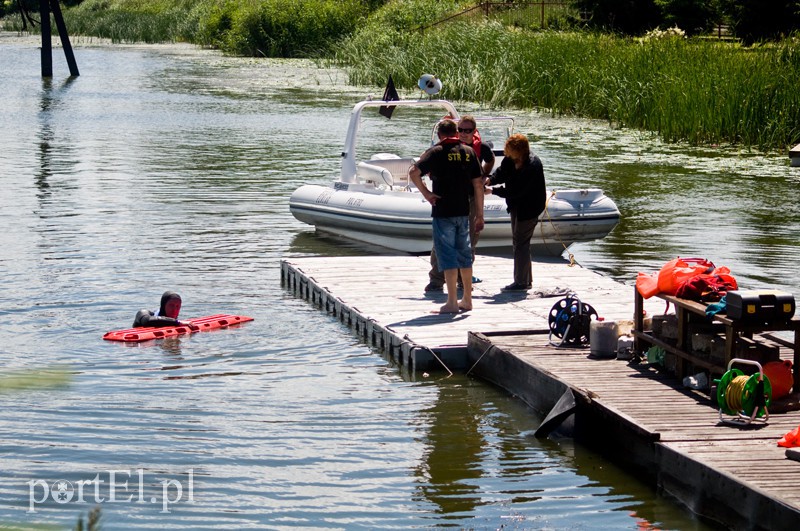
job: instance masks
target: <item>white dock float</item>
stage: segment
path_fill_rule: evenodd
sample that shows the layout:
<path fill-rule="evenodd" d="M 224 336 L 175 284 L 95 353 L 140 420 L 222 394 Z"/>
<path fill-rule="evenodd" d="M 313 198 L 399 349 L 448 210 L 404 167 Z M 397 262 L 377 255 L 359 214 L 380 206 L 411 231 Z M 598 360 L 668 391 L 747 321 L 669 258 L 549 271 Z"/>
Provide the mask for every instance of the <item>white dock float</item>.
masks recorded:
<path fill-rule="evenodd" d="M 800 143 L 789 150 L 789 154 L 790 162 L 792 167 L 800 167 Z"/>
<path fill-rule="evenodd" d="M 284 286 L 350 326 L 368 343 L 382 349 L 400 363 L 417 370 L 461 369 L 466 367 L 469 331 L 490 332 L 532 330 L 549 330 L 550 309 L 565 295 L 542 297 L 536 293 L 574 293 L 581 301 L 590 305 L 606 320 L 633 320 L 634 286 L 620 283 L 560 258 L 533 262 L 533 286 L 530 292 L 501 292 L 501 288 L 512 281 L 513 262 L 509 257 L 477 256 L 473 274 L 484 281 L 473 286 L 473 311 L 446 315 L 433 314 L 446 300 L 445 293 L 425 294 L 423 290 L 428 281 L 429 260 L 427 256 L 303 257 L 283 259 L 281 263 L 281 278 Z M 649 314 L 664 312 L 664 302 L 646 301 L 645 309 Z"/>

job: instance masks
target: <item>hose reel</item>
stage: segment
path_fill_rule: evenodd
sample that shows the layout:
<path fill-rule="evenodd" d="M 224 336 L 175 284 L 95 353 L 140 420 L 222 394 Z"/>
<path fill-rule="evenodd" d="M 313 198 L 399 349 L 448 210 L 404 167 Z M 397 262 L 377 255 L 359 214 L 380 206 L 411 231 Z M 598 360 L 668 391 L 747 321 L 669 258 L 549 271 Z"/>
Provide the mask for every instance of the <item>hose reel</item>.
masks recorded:
<path fill-rule="evenodd" d="M 761 365 L 757 362 L 749 360 L 735 358 L 730 360 L 727 370 L 719 380 L 713 380 L 717 385 L 717 399 L 720 421 L 727 424 L 740 425 L 747 425 L 756 420 L 766 422 L 769 417 L 768 408 L 771 402 L 772 391 L 769 379 L 763 372 Z M 748 376 L 738 369 L 730 367 L 735 363 L 748 364 L 757 366 L 758 372 Z M 724 418 L 723 414 L 728 415 L 728 418 Z"/>
<path fill-rule="evenodd" d="M 591 305 L 584 303 L 575 295 L 570 295 L 558 301 L 551 309 L 548 320 L 550 331 L 549 342 L 553 345 L 560 347 L 576 347 L 589 343 L 591 316 L 597 319 L 598 315 L 596 311 Z M 562 340 L 556 344 L 552 339 L 554 335 Z"/>

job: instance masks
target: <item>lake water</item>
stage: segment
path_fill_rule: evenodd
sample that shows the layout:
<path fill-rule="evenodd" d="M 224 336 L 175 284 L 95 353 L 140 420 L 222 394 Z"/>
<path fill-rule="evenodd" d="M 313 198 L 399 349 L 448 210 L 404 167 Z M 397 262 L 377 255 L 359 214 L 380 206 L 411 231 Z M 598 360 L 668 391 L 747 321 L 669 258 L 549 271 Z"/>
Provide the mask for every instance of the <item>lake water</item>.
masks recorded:
<path fill-rule="evenodd" d="M 67 386 L 0 393 L 0 524 L 73 526 L 78 517 L 99 505 L 105 529 L 279 529 L 427 528 L 522 529 L 707 529 L 703 524 L 639 479 L 570 440 L 538 440 L 531 436 L 541 419 L 513 397 L 482 382 L 458 376 L 411 377 L 356 339 L 348 328 L 285 291 L 280 285 L 279 260 L 290 255 L 359 255 L 365 249 L 320 238 L 288 214 L 289 193 L 304 182 L 326 182 L 335 175 L 351 106 L 369 90 L 378 97 L 383 90 L 348 87 L 343 73 L 304 62 L 231 58 L 186 46 L 104 46 L 78 41 L 76 50 L 81 76 L 70 81 L 60 50 L 55 49 L 53 81 L 41 80 L 37 42 L 0 36 L 0 188 L 2 196 L 0 250 L 0 375 L 5 378 L 51 367 L 72 375 Z M 697 149 L 665 145 L 641 133 L 615 131 L 602 122 L 568 119 L 499 109 L 518 116 L 517 130 L 529 134 L 544 164 L 550 187 L 600 186 L 618 203 L 624 220 L 607 239 L 570 248 L 579 263 L 632 285 L 637 271 L 652 271 L 676 255 L 705 256 L 732 269 L 742 285 L 797 290 L 800 169 L 790 169 L 786 156 L 761 156 L 724 148 Z M 129 327 L 138 308 L 153 308 L 167 288 L 182 293 L 184 318 L 227 312 L 256 318 L 239 328 L 129 346 L 101 340 L 104 331 Z"/>

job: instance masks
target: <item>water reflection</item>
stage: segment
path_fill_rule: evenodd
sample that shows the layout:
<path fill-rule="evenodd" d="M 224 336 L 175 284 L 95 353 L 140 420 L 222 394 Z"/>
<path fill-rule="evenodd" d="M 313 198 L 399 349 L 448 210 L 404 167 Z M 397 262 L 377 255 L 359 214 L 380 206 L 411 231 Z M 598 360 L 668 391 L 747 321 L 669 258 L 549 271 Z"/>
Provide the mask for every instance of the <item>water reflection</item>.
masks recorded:
<path fill-rule="evenodd" d="M 419 489 L 422 496 L 437 506 L 437 512 L 448 515 L 462 515 L 470 513 L 480 501 L 479 487 L 476 480 L 483 474 L 480 456 L 484 445 L 484 441 L 479 429 L 479 423 L 482 416 L 482 405 L 471 400 L 459 385 L 444 381 L 439 386 L 439 397 L 431 407 L 421 412 L 429 426 L 423 441 L 425 445 L 425 452 L 421 463 L 415 472 L 421 483 Z"/>
<path fill-rule="evenodd" d="M 39 123 L 38 138 L 39 171 L 35 174 L 35 182 L 40 191 L 38 195 L 41 201 L 49 197 L 51 185 L 49 181 L 55 172 L 61 174 L 69 174 L 74 172 L 74 160 L 63 166 L 58 165 L 60 160 L 67 161 L 72 158 L 69 154 L 74 150 L 68 142 L 56 147 L 56 123 L 59 119 L 55 115 L 61 106 L 61 101 L 69 95 L 69 89 L 77 78 L 71 76 L 56 87 L 52 78 L 41 78 L 41 94 L 38 118 Z M 61 131 L 62 136 L 69 133 L 66 131 Z"/>

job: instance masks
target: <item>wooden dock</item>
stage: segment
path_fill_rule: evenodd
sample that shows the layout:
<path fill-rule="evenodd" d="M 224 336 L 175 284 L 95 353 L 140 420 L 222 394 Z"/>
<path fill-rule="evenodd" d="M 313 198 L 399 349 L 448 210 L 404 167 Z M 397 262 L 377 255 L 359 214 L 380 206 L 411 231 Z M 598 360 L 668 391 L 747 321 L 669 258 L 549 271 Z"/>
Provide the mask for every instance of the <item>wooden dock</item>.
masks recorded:
<path fill-rule="evenodd" d="M 445 302 L 444 294 L 424 295 L 428 267 L 428 257 L 379 256 L 340 258 L 290 258 L 281 262 L 281 278 L 285 287 L 352 327 L 358 335 L 402 363 L 418 370 L 466 370 L 511 392 L 542 413 L 557 412 L 568 401 L 570 434 L 583 443 L 597 448 L 616 460 L 652 477 L 658 486 L 695 512 L 734 529 L 800 529 L 800 462 L 787 458 L 787 451 L 776 444 L 780 437 L 800 425 L 800 412 L 772 413 L 767 421 L 740 427 L 721 423 L 718 411 L 706 394 L 684 389 L 676 377 L 650 366 L 612 359 L 590 359 L 588 349 L 557 349 L 552 344 L 548 325 L 551 308 L 563 296 L 543 297 L 535 294 L 570 291 L 608 320 L 632 320 L 635 289 L 561 260 L 533 263 L 534 286 L 530 293 L 502 293 L 499 288 L 511 281 L 511 259 L 479 255 L 474 274 L 484 279 L 473 291 L 473 311 L 449 316 L 429 313 Z M 663 300 L 645 300 L 645 309 L 650 315 L 664 312 Z M 789 349 L 781 355 L 790 359 Z"/>
<path fill-rule="evenodd" d="M 608 278 L 561 259 L 537 262 L 533 266 L 533 287 L 529 293 L 504 293 L 499 290 L 512 281 L 513 262 L 508 258 L 481 256 L 477 258 L 474 274 L 484 280 L 473 288 L 473 312 L 445 315 L 432 314 L 447 300 L 444 293 L 424 294 L 424 287 L 428 282 L 429 258 L 424 256 L 329 257 L 295 258 L 282 261 L 282 281 L 286 287 L 352 327 L 365 341 L 390 353 L 395 360 L 416 370 L 442 369 L 441 359 L 449 369 L 463 369 L 467 361 L 466 352 L 469 331 L 549 330 L 548 320 L 553 304 L 565 296 L 550 294 L 572 292 L 608 320 L 633 320 L 633 288 L 617 283 Z M 651 313 L 664 312 L 664 301 L 649 301 L 646 310 Z M 537 290 L 552 296 L 537 296 Z"/>

